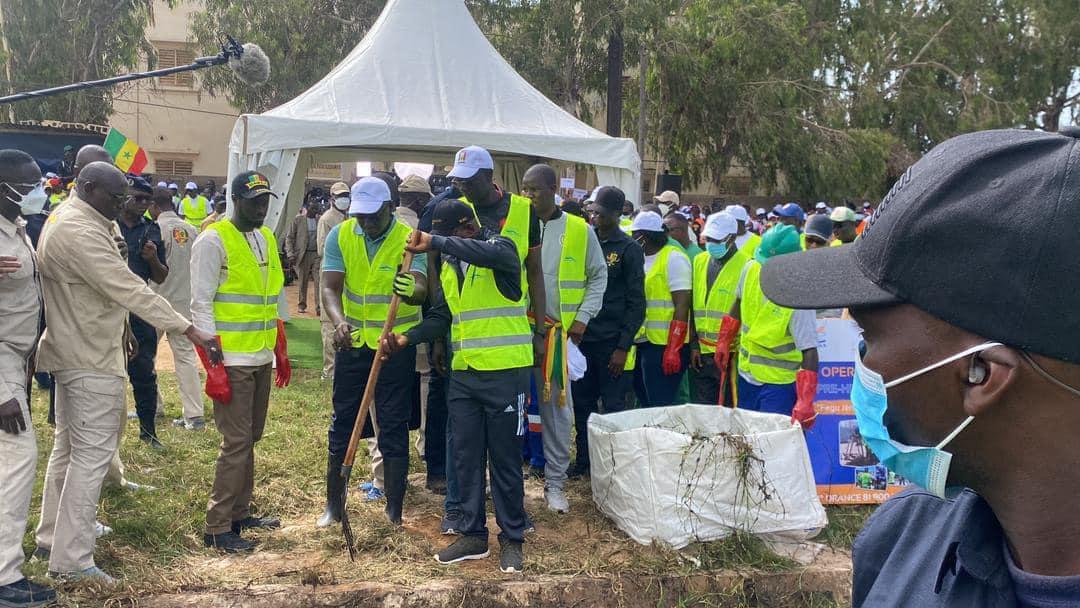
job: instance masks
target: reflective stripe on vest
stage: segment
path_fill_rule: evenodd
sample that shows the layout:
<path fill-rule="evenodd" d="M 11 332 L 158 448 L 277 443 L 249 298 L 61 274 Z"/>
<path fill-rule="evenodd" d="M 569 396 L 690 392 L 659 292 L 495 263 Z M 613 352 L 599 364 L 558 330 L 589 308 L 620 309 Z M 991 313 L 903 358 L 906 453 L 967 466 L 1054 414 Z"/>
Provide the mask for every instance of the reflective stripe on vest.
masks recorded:
<path fill-rule="evenodd" d="M 180 202 L 180 213 L 186 222 L 197 228 L 201 227 L 201 222 L 209 215 L 207 198 L 199 194 L 195 199 L 185 196 Z"/>
<path fill-rule="evenodd" d="M 752 260 L 747 267 L 742 290 L 741 304 L 742 330 L 738 364 L 740 369 L 749 372 L 757 381 L 768 384 L 788 384 L 794 382 L 802 361 L 802 353 L 797 349 L 790 331 L 790 325 L 793 309 L 778 306 L 766 298 L 760 287 L 761 264 Z"/>
<path fill-rule="evenodd" d="M 729 312 L 736 298 L 735 295 L 741 273 L 750 257 L 740 248 L 724 264 L 712 285 L 708 286 L 708 268 L 712 257 L 706 252 L 695 256 L 693 272 L 693 309 L 696 331 L 699 338 L 702 353 L 707 354 L 715 353 L 715 346 L 721 321 Z"/>
<path fill-rule="evenodd" d="M 673 320 L 675 309 L 668 281 L 668 264 L 670 255 L 678 255 L 685 256 L 681 249 L 668 243 L 659 251 L 653 264 L 645 278 L 646 315 L 641 331 L 648 342 L 658 345 L 666 345 L 671 321 Z"/>
<path fill-rule="evenodd" d="M 451 347 L 453 355 L 451 369 L 458 370 L 494 371 L 528 367 L 533 364 L 532 329 L 526 313 L 527 284 L 524 273 L 524 261 L 528 248 L 530 200 L 512 194 L 509 212 L 500 234 L 515 241 L 521 272 L 522 297 L 516 302 L 505 298 L 496 286 L 494 271 L 470 264 L 464 274 L 464 285 L 459 284 L 457 269 L 444 261 L 440 270 L 440 279 L 448 306 L 452 314 Z"/>
<path fill-rule="evenodd" d="M 356 233 L 357 223 L 356 218 L 350 218 L 340 225 L 338 232 L 338 242 L 345 268 L 342 302 L 346 322 L 355 329 L 353 340 L 353 347 L 366 346 L 372 350 L 376 350 L 393 294 L 393 283 L 412 229 L 402 222 L 395 221 L 379 246 L 373 258 L 369 262 L 364 235 Z M 421 308 L 401 301 L 397 311 L 393 331 L 400 334 L 421 322 Z"/>
<path fill-rule="evenodd" d="M 564 328 L 568 328 L 573 324 L 578 310 L 584 298 L 586 283 L 586 262 L 588 242 L 588 226 L 582 218 L 564 213 L 567 219 L 562 246 L 562 254 L 558 272 L 561 322 Z"/>
<path fill-rule="evenodd" d="M 247 240 L 231 221 L 220 221 L 207 228 L 219 233 L 227 260 L 227 279 L 218 288 L 213 304 L 216 329 L 221 339 L 223 351 L 227 353 L 251 353 L 274 349 L 277 335 L 278 301 L 284 282 L 284 278 L 273 233 L 266 227 L 259 227 L 267 245 L 267 264 L 263 265 L 258 262 Z"/>

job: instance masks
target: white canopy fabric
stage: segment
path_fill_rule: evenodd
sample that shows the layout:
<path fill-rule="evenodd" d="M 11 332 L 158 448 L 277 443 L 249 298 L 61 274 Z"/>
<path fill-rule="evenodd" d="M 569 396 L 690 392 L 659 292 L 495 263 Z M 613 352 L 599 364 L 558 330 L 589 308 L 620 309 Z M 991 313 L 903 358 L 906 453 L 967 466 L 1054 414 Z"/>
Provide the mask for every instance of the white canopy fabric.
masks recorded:
<path fill-rule="evenodd" d="M 529 163 L 547 159 L 594 165 L 600 184 L 617 185 L 632 197 L 639 191 L 640 160 L 633 140 L 611 137 L 576 119 L 530 85 L 499 55 L 474 22 L 462 0 L 389 0 L 374 26 L 348 56 L 318 83 L 291 101 L 260 115 L 243 114 L 236 123 L 230 140 L 229 179 L 245 170 L 257 169 L 267 174 L 279 199 L 272 205 L 265 225 L 282 229 L 281 217 L 290 218 L 302 200 L 304 177 L 312 164 L 360 160 L 429 162 L 441 167 L 452 163 L 454 150 L 477 144 L 491 151 L 496 163 L 496 182 L 516 190 L 520 174 Z"/>

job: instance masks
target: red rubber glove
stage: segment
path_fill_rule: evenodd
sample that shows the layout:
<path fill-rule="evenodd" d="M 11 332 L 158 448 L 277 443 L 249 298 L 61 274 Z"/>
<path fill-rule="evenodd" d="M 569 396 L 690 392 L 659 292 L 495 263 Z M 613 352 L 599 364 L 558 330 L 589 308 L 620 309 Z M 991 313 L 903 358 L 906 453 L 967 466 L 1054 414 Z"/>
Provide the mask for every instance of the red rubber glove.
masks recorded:
<path fill-rule="evenodd" d="M 720 373 L 725 373 L 729 369 L 732 347 L 740 329 L 741 325 L 740 321 L 731 316 L 725 315 L 720 324 L 714 357 L 714 363 Z"/>
<path fill-rule="evenodd" d="M 277 319 L 277 340 L 274 348 L 275 362 L 275 385 L 279 388 L 283 388 L 288 386 L 291 379 L 291 365 L 289 361 L 287 347 L 287 339 L 283 320 Z"/>
<path fill-rule="evenodd" d="M 801 370 L 797 372 L 796 383 L 797 400 L 792 413 L 792 422 L 799 422 L 805 430 L 810 430 L 815 423 L 817 414 L 813 404 L 818 385 L 818 372 L 807 370 Z"/>
<path fill-rule="evenodd" d="M 685 342 L 689 327 L 688 323 L 674 320 L 669 324 L 669 330 L 668 341 L 663 354 L 662 361 L 662 370 L 665 375 L 676 375 L 682 371 L 681 350 Z"/>
<path fill-rule="evenodd" d="M 196 346 L 196 351 L 207 373 L 207 378 L 204 390 L 206 395 L 211 398 L 214 402 L 226 405 L 230 403 L 232 398 L 232 392 L 231 387 L 225 367 L 222 362 L 212 366 L 204 349 L 200 346 Z M 221 342 L 220 337 L 216 337 L 217 342 L 220 350 Z"/>

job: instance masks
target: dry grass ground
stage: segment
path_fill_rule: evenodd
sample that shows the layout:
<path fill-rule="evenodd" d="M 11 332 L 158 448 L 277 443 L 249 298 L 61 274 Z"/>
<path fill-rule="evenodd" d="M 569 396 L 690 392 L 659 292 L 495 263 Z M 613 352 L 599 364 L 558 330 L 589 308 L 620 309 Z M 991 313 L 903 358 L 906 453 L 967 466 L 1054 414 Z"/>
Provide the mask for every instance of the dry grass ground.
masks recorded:
<path fill-rule="evenodd" d="M 321 381 L 317 370 L 297 369 L 291 387 L 273 392 L 266 434 L 257 447 L 255 510 L 283 519 L 282 530 L 255 535 L 260 545 L 253 555 L 224 557 L 202 546 L 203 519 L 219 441 L 208 406 L 208 429 L 191 433 L 159 420 L 159 432 L 167 450 L 152 451 L 137 439 L 137 423 L 130 421 L 120 451 L 130 479 L 158 489 L 134 492 L 108 488 L 104 491 L 98 518 L 115 530 L 97 543 L 96 563 L 123 582 L 116 590 L 73 589 L 64 595 L 65 605 L 133 605 L 131 601 L 154 594 L 232 589 L 269 584 L 325 585 L 365 581 L 411 586 L 436 579 L 507 580 L 498 570 L 497 550 L 490 559 L 446 567 L 436 564 L 431 556 L 449 541 L 438 533 L 443 500 L 423 489 L 423 464 L 414 448 L 404 528 L 398 531 L 386 523 L 380 503 L 366 503 L 354 486 L 370 474 L 363 449 L 357 459 L 349 508 L 359 550 L 358 561 L 350 563 L 339 527 L 319 531 L 313 524 L 323 508 L 326 434 L 329 419 L 330 383 Z M 760 541 L 740 535 L 721 542 L 696 544 L 678 552 L 633 543 L 594 508 L 587 479 L 572 481 L 567 489 L 573 505 L 570 515 L 558 516 L 544 508 L 541 480 L 528 480 L 525 504 L 538 529 L 526 543 L 526 567 L 529 575 L 677 575 L 720 569 L 782 571 L 796 565 L 769 552 Z M 33 401 L 33 416 L 39 442 L 38 482 L 24 547 L 29 554 L 34 547 L 32 531 L 39 515 L 41 483 L 52 442 L 51 428 L 46 424 L 47 396 L 37 392 Z M 822 536 L 845 561 L 851 538 L 869 512 L 866 508 L 830 509 L 831 526 Z M 166 371 L 159 376 L 170 419 L 180 413 L 174 375 Z M 46 565 L 32 560 L 26 572 L 34 578 L 44 577 Z M 490 529 L 497 532 L 493 517 L 488 519 Z"/>

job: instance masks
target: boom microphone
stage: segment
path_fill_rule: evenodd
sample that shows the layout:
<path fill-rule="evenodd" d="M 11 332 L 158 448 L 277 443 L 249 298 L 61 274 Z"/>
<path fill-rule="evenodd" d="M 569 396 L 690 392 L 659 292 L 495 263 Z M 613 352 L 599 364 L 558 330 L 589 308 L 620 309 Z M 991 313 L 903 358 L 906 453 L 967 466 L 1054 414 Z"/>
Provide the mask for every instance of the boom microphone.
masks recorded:
<path fill-rule="evenodd" d="M 0 97 L 0 105 L 31 99 L 47 97 L 64 93 L 114 85 L 119 83 L 198 70 L 227 63 L 239 80 L 251 86 L 259 86 L 268 80 L 270 73 L 270 62 L 266 55 L 257 45 L 250 43 L 241 45 L 230 36 L 226 36 L 227 41 L 222 43 L 222 51 L 219 55 L 197 58 L 190 64 L 144 72 L 137 72 L 111 78 L 72 84 Z"/>
<path fill-rule="evenodd" d="M 241 51 L 237 54 L 229 54 L 228 65 L 239 80 L 251 86 L 258 86 L 264 84 L 270 77 L 270 63 L 269 59 L 258 45 L 252 43 L 248 43 L 240 47 Z"/>

